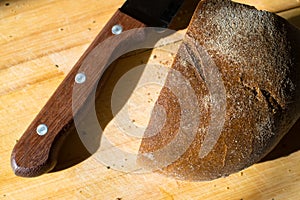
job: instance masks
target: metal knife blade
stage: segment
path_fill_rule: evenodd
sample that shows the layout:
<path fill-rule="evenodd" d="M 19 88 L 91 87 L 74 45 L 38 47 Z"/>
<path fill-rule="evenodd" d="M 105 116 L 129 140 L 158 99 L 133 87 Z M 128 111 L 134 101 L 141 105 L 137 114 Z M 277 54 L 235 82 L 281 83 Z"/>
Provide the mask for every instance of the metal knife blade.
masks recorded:
<path fill-rule="evenodd" d="M 183 0 L 163 0 L 165 1 L 157 0 L 148 1 L 138 0 L 127 0 L 123 6 L 120 9 L 122 12 L 140 21 L 149 26 L 158 27 L 167 27 L 170 22 L 183 2 Z"/>

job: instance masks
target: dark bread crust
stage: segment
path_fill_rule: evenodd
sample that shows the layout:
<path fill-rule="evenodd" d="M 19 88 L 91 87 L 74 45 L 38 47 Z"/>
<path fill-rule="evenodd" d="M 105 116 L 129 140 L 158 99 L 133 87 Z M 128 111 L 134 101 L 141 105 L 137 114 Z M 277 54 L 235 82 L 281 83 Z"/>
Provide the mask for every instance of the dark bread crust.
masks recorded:
<path fill-rule="evenodd" d="M 189 26 L 186 36 L 173 65 L 172 68 L 180 72 L 190 83 L 195 92 L 198 102 L 198 107 L 194 109 L 201 113 L 199 126 L 195 138 L 184 154 L 175 161 L 157 171 L 163 174 L 184 180 L 200 181 L 209 180 L 228 175 L 250 166 L 265 156 L 289 130 L 299 117 L 299 65 L 299 31 L 282 18 L 274 14 L 264 11 L 259 11 L 252 7 L 225 0 L 206 0 L 199 3 Z M 210 56 L 219 70 L 226 92 L 226 105 L 225 122 L 220 137 L 210 153 L 203 158 L 199 158 L 199 150 L 208 132 L 207 128 L 210 122 L 211 109 L 209 91 L 202 73 L 191 61 L 184 49 L 191 40 L 201 46 Z M 168 88 L 164 87 L 161 92 L 156 104 L 164 106 L 167 118 L 164 126 L 157 135 L 152 136 L 156 129 L 156 124 L 161 120 L 161 116 L 153 112 L 140 148 L 138 163 L 146 168 L 149 163 L 149 153 L 162 148 L 171 141 L 177 134 L 179 125 L 181 108 L 174 94 Z M 167 159 L 168 154 L 163 158 L 157 158 L 157 162 L 162 159 Z M 187 101 L 191 98 L 187 95 Z M 168 76 L 167 82 L 171 80 Z"/>

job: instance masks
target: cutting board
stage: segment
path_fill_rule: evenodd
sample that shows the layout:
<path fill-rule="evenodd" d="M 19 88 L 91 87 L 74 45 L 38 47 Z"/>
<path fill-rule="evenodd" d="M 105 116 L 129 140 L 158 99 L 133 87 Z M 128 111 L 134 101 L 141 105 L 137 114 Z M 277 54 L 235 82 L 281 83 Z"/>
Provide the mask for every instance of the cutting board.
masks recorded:
<path fill-rule="evenodd" d="M 13 147 L 22 134 L 96 35 L 113 14 L 124 2 L 123 0 L 104 1 L 104 0 L 77 1 L 63 0 L 14 0 L 9 1 L 0 1 L 0 138 L 0 199 L 120 199 L 124 200 L 141 199 L 209 199 L 217 200 L 232 199 L 241 200 L 264 199 L 299 199 L 300 179 L 300 151 L 299 139 L 300 123 L 298 122 L 282 141 L 275 150 L 262 161 L 242 171 L 227 177 L 208 182 L 188 182 L 176 180 L 153 173 L 147 173 L 137 174 L 115 169 L 108 163 L 102 163 L 95 157 L 82 148 L 78 138 L 74 134 L 70 136 L 68 142 L 64 145 L 59 164 L 55 171 L 35 178 L 22 178 L 14 175 L 10 166 L 10 155 Z M 166 65 L 170 64 L 173 56 L 171 52 L 181 41 L 170 41 L 170 46 L 165 49 L 146 50 L 135 54 L 124 56 L 115 62 L 115 66 L 126 66 L 121 70 L 114 68 L 107 74 L 112 74 L 97 102 L 100 123 L 105 127 L 104 133 L 119 147 L 134 152 L 138 147 L 136 141 L 121 139 L 115 135 L 122 135 L 122 131 L 108 110 L 111 98 L 107 98 L 114 90 L 113 86 L 118 85 L 119 78 L 130 71 L 130 64 L 142 65 L 150 60 L 157 60 Z M 134 91 L 127 100 L 129 107 L 128 112 L 134 124 L 146 125 L 151 109 L 159 92 L 159 86 L 149 84 Z M 238 0 L 252 5 L 275 12 L 289 20 L 294 24 L 300 26 L 300 2 L 296 0 L 270 0 L 256 1 Z M 142 77 L 145 72 L 137 71 Z M 184 34 L 184 29 L 179 33 Z"/>

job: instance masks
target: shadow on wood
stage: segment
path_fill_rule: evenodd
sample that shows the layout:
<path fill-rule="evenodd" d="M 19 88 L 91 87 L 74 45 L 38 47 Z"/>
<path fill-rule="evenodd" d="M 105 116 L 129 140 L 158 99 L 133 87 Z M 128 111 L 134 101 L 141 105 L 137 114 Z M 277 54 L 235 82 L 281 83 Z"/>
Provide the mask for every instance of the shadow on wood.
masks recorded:
<path fill-rule="evenodd" d="M 295 152 L 300 150 L 300 118 L 296 123 L 287 134 L 286 134 L 275 148 L 260 161 L 260 162 L 271 161 L 269 160 L 274 160 L 281 157 L 287 156 Z"/>
<path fill-rule="evenodd" d="M 289 19 L 288 21 L 295 26 L 299 28 L 300 28 L 300 15 L 296 16 L 294 16 Z"/>
<path fill-rule="evenodd" d="M 97 113 L 98 121 L 100 125 L 103 130 L 107 125 L 114 117 L 111 111 L 111 99 L 114 88 L 120 78 L 130 70 L 137 66 L 137 64 L 146 63 L 151 54 L 151 49 L 142 54 L 138 51 L 135 56 L 133 53 L 129 53 L 129 55 L 125 55 L 114 62 L 110 66 L 106 71 L 99 82 L 97 90 L 98 96 L 95 101 L 95 108 Z M 82 142 L 76 130 L 74 122 L 68 131 L 67 137 L 64 142 L 58 155 L 57 163 L 56 167 L 51 172 L 59 171 L 75 165 L 83 161 L 92 155 L 86 148 Z M 126 99 L 129 98 L 139 79 L 142 74 L 136 74 L 135 80 L 132 80 L 131 85 L 132 87 L 128 88 Z M 130 59 L 134 61 L 138 61 L 138 63 L 134 63 L 134 62 L 124 66 L 125 65 L 119 66 L 119 60 L 127 56 L 131 57 Z M 122 102 L 124 105 L 127 102 Z M 139 55 L 143 55 L 142 57 Z"/>

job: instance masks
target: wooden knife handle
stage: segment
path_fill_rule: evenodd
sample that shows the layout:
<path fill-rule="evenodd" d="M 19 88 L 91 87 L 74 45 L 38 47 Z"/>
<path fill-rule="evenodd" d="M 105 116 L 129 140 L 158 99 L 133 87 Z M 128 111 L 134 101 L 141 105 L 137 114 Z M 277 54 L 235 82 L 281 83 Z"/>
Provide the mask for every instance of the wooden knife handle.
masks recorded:
<path fill-rule="evenodd" d="M 124 31 L 136 28 L 145 27 L 145 24 L 142 23 L 119 11 L 117 11 L 96 38 L 79 60 L 66 77 L 46 104 L 28 128 L 15 146 L 12 153 L 11 160 L 11 164 L 15 174 L 19 176 L 28 177 L 33 177 L 48 172 L 53 169 L 56 164 L 57 152 L 67 132 L 65 130 L 73 123 L 74 107 L 72 110 L 72 94 L 75 83 L 75 78 L 84 60 L 95 47 L 102 42 L 113 35 L 112 28 L 115 25 L 120 25 Z M 97 87 L 97 82 L 99 73 L 92 70 L 96 70 L 99 71 L 99 68 L 90 67 L 88 74 L 92 76 L 87 76 L 90 84 L 86 87 L 84 87 L 81 98 L 78 98 L 76 104 L 75 112 L 78 111 L 94 88 Z M 109 52 L 108 49 L 103 49 L 103 52 Z M 109 56 L 104 53 L 103 56 Z M 39 126 L 40 130 L 36 131 Z"/>

